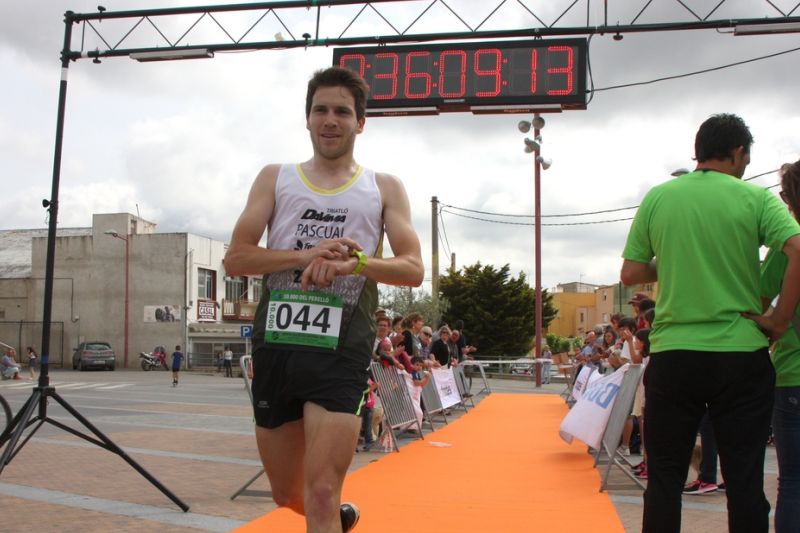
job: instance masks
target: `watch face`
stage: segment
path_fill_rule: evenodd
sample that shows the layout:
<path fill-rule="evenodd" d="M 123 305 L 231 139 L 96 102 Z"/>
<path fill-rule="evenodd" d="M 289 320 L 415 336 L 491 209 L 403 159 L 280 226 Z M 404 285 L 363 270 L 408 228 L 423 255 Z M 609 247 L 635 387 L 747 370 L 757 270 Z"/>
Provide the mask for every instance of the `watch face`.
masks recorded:
<path fill-rule="evenodd" d="M 377 113 L 384 109 L 431 107 L 441 111 L 468 110 L 475 106 L 504 106 L 509 109 L 515 106 L 556 105 L 585 108 L 586 100 L 586 66 L 587 44 L 585 39 L 564 39 L 559 40 L 511 41 L 480 43 L 426 44 L 407 46 L 342 48 L 334 50 L 334 64 L 351 69 L 359 73 L 369 85 L 368 112 Z"/>

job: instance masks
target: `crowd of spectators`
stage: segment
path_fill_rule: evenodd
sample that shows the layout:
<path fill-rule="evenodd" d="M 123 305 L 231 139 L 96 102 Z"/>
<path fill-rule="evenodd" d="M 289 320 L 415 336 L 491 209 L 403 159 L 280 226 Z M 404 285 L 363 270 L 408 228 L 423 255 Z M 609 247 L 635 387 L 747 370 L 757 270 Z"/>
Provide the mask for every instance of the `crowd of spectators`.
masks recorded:
<path fill-rule="evenodd" d="M 375 314 L 376 326 L 376 336 L 373 346 L 372 359 L 386 368 L 392 367 L 409 375 L 413 386 L 422 389 L 430 379 L 430 370 L 436 368 L 449 368 L 457 365 L 467 359 L 472 359 L 477 348 L 469 344 L 464 329 L 464 323 L 460 320 L 454 322 L 453 328 L 443 323 L 435 332 L 430 325 L 426 325 L 424 317 L 419 312 L 412 312 L 405 316 L 388 316 L 385 311 L 379 309 Z M 369 391 L 362 414 L 364 418 L 362 426 L 361 440 L 363 444 L 361 450 L 368 451 L 380 437 L 380 421 L 383 415 L 383 409 L 380 399 L 380 382 L 371 375 L 369 382 Z"/>

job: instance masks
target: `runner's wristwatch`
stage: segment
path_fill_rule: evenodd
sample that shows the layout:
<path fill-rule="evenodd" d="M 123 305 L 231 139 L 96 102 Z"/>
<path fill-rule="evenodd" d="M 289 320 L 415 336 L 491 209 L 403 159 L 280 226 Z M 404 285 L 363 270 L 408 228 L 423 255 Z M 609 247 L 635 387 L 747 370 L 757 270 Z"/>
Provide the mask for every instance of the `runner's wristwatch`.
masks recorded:
<path fill-rule="evenodd" d="M 353 249 L 350 253 L 351 256 L 356 257 L 358 261 L 353 271 L 352 270 L 352 275 L 359 275 L 363 271 L 366 266 L 368 258 L 366 254 L 361 251 Z"/>

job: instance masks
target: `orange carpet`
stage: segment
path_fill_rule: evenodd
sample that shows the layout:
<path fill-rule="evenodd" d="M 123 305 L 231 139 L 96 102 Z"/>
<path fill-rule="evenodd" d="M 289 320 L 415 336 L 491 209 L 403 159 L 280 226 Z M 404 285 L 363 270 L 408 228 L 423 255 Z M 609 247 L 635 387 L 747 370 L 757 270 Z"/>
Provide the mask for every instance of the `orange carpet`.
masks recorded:
<path fill-rule="evenodd" d="M 576 441 L 570 446 L 558 437 L 558 427 L 567 410 L 562 399 L 555 395 L 514 395 L 493 393 L 458 420 L 425 435 L 425 439 L 404 446 L 399 453 L 379 455 L 380 459 L 350 474 L 344 483 L 343 500 L 355 502 L 361 510 L 361 519 L 355 531 L 362 533 L 442 533 L 487 532 L 496 533 L 569 532 L 617 533 L 625 531 L 607 494 L 599 492 L 600 477 L 584 444 Z M 280 508 L 237 529 L 235 533 L 301 533 L 305 531 L 303 517 Z"/>

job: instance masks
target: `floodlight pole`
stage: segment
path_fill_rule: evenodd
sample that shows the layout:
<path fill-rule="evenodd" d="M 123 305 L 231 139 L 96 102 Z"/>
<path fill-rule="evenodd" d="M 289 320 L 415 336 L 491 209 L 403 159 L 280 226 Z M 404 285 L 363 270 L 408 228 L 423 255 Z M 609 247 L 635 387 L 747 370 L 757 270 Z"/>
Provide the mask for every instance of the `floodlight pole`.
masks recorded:
<path fill-rule="evenodd" d="M 42 202 L 49 215 L 42 326 L 41 367 L 39 379 L 30 396 L 0 435 L 0 446 L 3 450 L 0 460 L 0 474 L 44 423 L 48 423 L 118 455 L 185 512 L 189 510 L 188 506 L 155 478 L 61 397 L 49 383 L 49 366 L 50 338 L 58 203 L 68 71 L 71 56 L 70 52 L 72 25 L 78 19 L 72 11 L 66 11 L 64 45 L 61 56 L 61 76 L 57 114 L 51 198 Z M 89 435 L 47 415 L 47 410 L 50 397 L 54 400 L 93 434 Z M 20 439 L 29 427 L 33 428 L 20 443 Z"/>
<path fill-rule="evenodd" d="M 542 384 L 542 364 L 538 361 L 541 357 L 542 311 L 541 266 L 541 206 L 540 183 L 541 171 L 540 150 L 540 143 L 537 143 L 537 147 L 534 152 L 535 167 L 534 168 L 534 188 L 535 202 L 534 215 L 535 237 L 535 337 L 534 356 L 537 361 L 534 366 L 535 370 L 535 385 L 538 389 Z M 534 117 L 533 124 L 539 124 L 540 113 L 534 113 Z M 534 139 L 538 138 L 540 134 L 540 129 L 534 126 Z"/>

